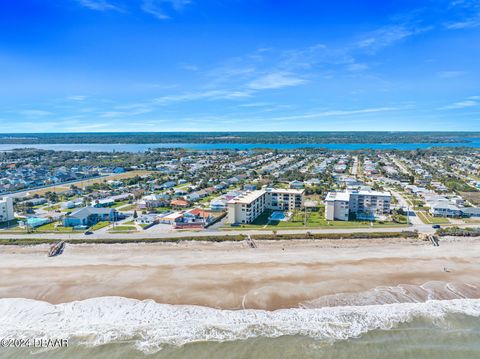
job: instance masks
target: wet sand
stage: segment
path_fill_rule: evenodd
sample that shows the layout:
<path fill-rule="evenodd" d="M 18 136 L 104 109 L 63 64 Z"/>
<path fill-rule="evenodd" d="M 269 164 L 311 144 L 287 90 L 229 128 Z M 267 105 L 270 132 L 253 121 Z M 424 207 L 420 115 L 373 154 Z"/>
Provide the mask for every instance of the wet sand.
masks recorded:
<path fill-rule="evenodd" d="M 324 240 L 260 241 L 256 250 L 243 243 L 228 242 L 220 243 L 187 242 L 165 244 L 161 243 L 146 244 L 68 245 L 61 256 L 50 258 L 46 256 L 49 246 L 0 246 L 0 298 L 28 298 L 58 303 L 103 296 L 120 296 L 138 299 L 153 299 L 158 303 L 199 305 L 225 309 L 255 308 L 269 310 L 302 306 L 311 307 L 329 305 L 366 304 L 408 300 L 447 299 L 451 297 L 480 297 L 480 240 L 469 239 L 442 241 L 440 247 L 433 247 L 429 243 L 410 240 L 377 239 L 373 240 Z"/>

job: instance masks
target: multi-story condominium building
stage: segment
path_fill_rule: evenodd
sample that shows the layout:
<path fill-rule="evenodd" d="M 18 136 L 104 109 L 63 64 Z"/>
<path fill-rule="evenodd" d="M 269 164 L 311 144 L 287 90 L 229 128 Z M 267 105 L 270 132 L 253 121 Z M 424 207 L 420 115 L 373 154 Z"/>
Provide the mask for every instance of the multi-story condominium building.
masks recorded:
<path fill-rule="evenodd" d="M 0 199 L 0 223 L 1 223 L 13 220 L 15 218 L 14 216 L 13 199 L 10 197 L 4 197 Z"/>
<path fill-rule="evenodd" d="M 304 189 L 280 189 L 268 188 L 263 190 L 248 191 L 232 199 L 228 203 L 228 217 L 227 221 L 232 224 L 251 223 L 266 210 L 290 211 L 301 208 L 303 207 L 304 193 Z"/>
<path fill-rule="evenodd" d="M 379 216 L 390 212 L 391 193 L 385 192 L 362 190 L 348 190 L 343 192 L 329 192 L 325 200 L 325 216 L 327 220 L 349 220 L 349 218 L 354 216 L 357 218 L 370 218 Z"/>

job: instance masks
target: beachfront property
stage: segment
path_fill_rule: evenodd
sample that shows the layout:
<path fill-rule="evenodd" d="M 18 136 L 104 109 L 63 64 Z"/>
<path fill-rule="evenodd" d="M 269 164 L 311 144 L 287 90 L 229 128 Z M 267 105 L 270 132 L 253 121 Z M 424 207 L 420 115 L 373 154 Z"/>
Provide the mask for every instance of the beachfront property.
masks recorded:
<path fill-rule="evenodd" d="M 287 211 L 303 208 L 304 194 L 304 189 L 284 189 L 268 188 L 266 189 L 245 192 L 232 199 L 228 203 L 228 215 L 227 222 L 231 224 L 251 223 L 266 210 Z"/>
<path fill-rule="evenodd" d="M 437 217 L 450 217 L 454 218 L 465 217 L 480 217 L 480 208 L 476 207 L 461 207 L 451 202 L 447 201 L 440 201 L 432 204 L 426 204 L 430 206 L 429 212 L 432 216 Z"/>
<path fill-rule="evenodd" d="M 7 222 L 12 220 L 15 218 L 14 216 L 13 199 L 10 197 L 2 197 L 0 200 L 0 223 Z"/>
<path fill-rule="evenodd" d="M 158 223 L 158 218 L 157 214 L 142 214 L 134 220 L 135 222 L 136 223 L 140 225 L 147 225 L 149 226 Z"/>
<path fill-rule="evenodd" d="M 193 209 L 185 212 L 179 217 L 175 218 L 173 225 L 175 229 L 201 229 L 208 226 L 212 222 L 216 219 L 207 211 L 197 208 Z"/>
<path fill-rule="evenodd" d="M 381 216 L 390 212 L 391 196 L 389 192 L 385 192 L 364 190 L 346 190 L 348 191 L 336 192 L 329 192 L 326 197 L 325 202 L 325 218 L 328 220 L 339 220 L 346 221 L 353 217 L 358 218 L 356 219 L 365 218 L 370 219 Z"/>
<path fill-rule="evenodd" d="M 63 227 L 69 227 L 84 226 L 88 227 L 96 224 L 101 221 L 113 221 L 118 219 L 118 214 L 116 210 L 112 208 L 94 207 L 84 207 L 75 211 L 68 215 L 63 219 Z"/>
<path fill-rule="evenodd" d="M 441 201 L 436 203 L 430 204 L 430 207 L 429 212 L 432 216 L 437 217 L 458 217 L 462 216 L 462 212 L 461 208 L 460 208 L 454 204 L 449 202 L 445 202 Z"/>

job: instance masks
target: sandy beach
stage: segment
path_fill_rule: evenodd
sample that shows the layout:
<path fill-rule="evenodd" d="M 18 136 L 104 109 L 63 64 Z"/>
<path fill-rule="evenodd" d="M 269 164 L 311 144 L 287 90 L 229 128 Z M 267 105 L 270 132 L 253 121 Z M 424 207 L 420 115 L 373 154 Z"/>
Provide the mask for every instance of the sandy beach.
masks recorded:
<path fill-rule="evenodd" d="M 138 299 L 154 299 L 157 303 L 178 304 L 192 304 L 224 309 L 256 308 L 270 310 L 284 308 L 415 301 L 431 299 L 480 298 L 480 240 L 467 239 L 442 241 L 440 247 L 434 247 L 428 243 L 411 240 L 324 240 L 260 241 L 256 249 L 249 248 L 246 243 L 230 242 L 218 243 L 192 242 L 143 244 L 69 245 L 60 257 L 47 258 L 48 246 L 1 246 L 0 251 L 0 298 L 27 298 L 59 303 L 103 296 L 119 296 Z"/>

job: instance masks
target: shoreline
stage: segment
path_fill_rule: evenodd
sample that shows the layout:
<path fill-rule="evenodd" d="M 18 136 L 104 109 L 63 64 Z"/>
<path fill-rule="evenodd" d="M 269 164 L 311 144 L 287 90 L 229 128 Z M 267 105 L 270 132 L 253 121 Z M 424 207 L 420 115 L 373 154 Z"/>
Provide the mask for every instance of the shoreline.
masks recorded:
<path fill-rule="evenodd" d="M 286 308 L 330 306 L 361 303 L 368 304 L 407 300 L 411 297 L 421 299 L 453 299 L 450 287 L 459 291 L 458 297 L 480 298 L 480 280 L 476 274 L 480 271 L 480 240 L 468 238 L 442 240 L 439 248 L 417 239 L 391 239 L 295 240 L 262 240 L 254 250 L 244 242 L 218 242 L 186 241 L 167 243 L 93 244 L 67 244 L 64 254 L 52 258 L 46 257 L 49 245 L 21 246 L 2 246 L 0 254 L 0 298 L 25 298 L 46 301 L 55 304 L 106 296 L 117 296 L 141 300 L 150 299 L 163 304 L 197 305 L 221 309 L 261 309 L 272 310 Z"/>

